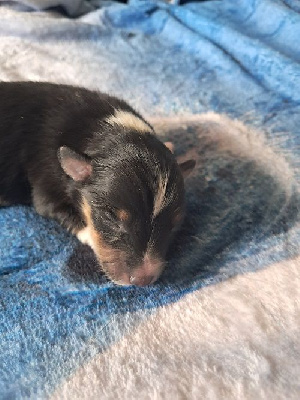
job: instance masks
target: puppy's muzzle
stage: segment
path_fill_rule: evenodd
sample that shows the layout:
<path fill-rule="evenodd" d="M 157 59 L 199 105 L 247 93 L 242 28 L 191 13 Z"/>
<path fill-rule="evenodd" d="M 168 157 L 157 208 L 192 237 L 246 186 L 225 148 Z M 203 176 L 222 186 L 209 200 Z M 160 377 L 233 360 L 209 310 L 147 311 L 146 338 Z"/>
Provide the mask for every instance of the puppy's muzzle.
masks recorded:
<path fill-rule="evenodd" d="M 131 285 L 143 287 L 149 285 L 153 283 L 158 279 L 162 272 L 164 268 L 164 262 L 156 257 L 150 256 L 146 254 L 141 263 L 137 266 L 133 268 L 129 265 L 120 259 L 115 261 L 112 263 L 107 262 L 103 262 L 103 268 L 109 278 L 119 285 Z"/>

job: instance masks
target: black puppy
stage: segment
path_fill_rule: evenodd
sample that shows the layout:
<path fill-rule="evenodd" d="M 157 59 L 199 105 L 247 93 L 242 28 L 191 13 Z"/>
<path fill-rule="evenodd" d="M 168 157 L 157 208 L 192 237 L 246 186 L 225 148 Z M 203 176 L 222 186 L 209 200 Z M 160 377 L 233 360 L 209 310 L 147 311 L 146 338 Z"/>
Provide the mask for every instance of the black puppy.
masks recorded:
<path fill-rule="evenodd" d="M 161 274 L 167 249 L 174 233 L 182 221 L 184 213 L 184 188 L 183 177 L 194 168 L 195 162 L 191 160 L 179 165 L 170 150 L 156 138 L 152 127 L 125 102 L 114 97 L 76 87 L 46 83 L 22 82 L 0 82 L 0 205 L 25 204 L 32 203 L 39 214 L 56 219 L 82 242 L 91 246 L 108 277 L 118 284 L 132 284 L 142 286 L 154 282 Z"/>

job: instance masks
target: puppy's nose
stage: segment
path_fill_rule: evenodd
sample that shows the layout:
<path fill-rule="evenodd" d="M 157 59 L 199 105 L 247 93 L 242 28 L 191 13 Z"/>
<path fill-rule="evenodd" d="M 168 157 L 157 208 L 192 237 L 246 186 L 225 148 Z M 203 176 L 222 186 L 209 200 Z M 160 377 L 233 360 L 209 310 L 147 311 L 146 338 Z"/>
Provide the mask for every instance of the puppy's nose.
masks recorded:
<path fill-rule="evenodd" d="M 149 285 L 153 283 L 157 280 L 161 273 L 163 268 L 163 262 L 159 259 L 155 257 L 150 256 L 146 253 L 143 260 L 141 265 L 137 268 L 133 270 L 130 276 L 130 284 L 138 286 L 145 286 Z"/>
<path fill-rule="evenodd" d="M 130 282 L 132 285 L 139 286 L 145 286 L 149 285 L 156 280 L 154 275 L 138 276 L 131 275 L 130 278 Z"/>

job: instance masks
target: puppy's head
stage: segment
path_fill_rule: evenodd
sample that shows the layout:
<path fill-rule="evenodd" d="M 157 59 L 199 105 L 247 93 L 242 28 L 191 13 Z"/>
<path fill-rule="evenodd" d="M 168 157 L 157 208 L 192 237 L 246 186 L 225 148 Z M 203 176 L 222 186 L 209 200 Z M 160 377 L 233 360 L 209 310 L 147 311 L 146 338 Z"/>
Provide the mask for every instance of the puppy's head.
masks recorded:
<path fill-rule="evenodd" d="M 79 239 L 89 244 L 94 251 L 108 277 L 118 284 L 145 286 L 157 280 L 164 268 L 167 249 L 184 216 L 184 177 L 194 168 L 195 162 L 190 160 L 178 165 L 169 144 L 165 145 L 150 132 L 119 128 L 113 132 L 107 132 L 106 139 L 93 139 L 87 149 L 86 154 L 79 154 L 65 146 L 60 148 L 59 157 L 63 171 L 75 182 L 81 194 L 81 208 L 87 227 L 78 233 Z"/>

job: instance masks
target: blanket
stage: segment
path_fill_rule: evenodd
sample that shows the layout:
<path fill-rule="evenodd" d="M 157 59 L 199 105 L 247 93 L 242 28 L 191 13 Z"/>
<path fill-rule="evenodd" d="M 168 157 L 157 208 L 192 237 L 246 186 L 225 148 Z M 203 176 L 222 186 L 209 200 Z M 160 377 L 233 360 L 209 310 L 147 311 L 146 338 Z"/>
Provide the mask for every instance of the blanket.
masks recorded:
<path fill-rule="evenodd" d="M 150 120 L 162 140 L 173 140 L 179 159 L 189 154 L 197 159 L 197 169 L 186 183 L 187 213 L 184 224 L 169 251 L 167 268 L 158 283 L 144 288 L 118 287 L 103 276 L 90 249 L 82 245 L 55 222 L 41 217 L 30 207 L 6 207 L 0 211 L 0 399 L 255 399 L 298 399 L 300 391 L 299 377 L 300 253 L 299 249 L 300 85 L 300 10 L 297 0 L 244 0 L 176 1 L 172 2 L 137 0 L 126 2 L 90 0 L 26 0 L 0 2 L 0 79 L 5 81 L 26 80 L 74 84 L 103 91 L 122 97 Z"/>

